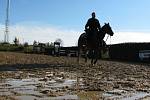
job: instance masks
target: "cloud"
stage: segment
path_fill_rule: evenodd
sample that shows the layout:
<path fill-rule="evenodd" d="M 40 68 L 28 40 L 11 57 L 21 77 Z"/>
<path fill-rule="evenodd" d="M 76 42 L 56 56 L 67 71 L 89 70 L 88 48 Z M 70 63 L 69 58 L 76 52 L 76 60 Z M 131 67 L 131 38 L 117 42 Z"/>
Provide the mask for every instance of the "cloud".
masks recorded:
<path fill-rule="evenodd" d="M 78 38 L 81 32 L 80 32 L 76 30 L 69 29 L 65 29 L 61 27 L 56 27 L 45 25 L 46 26 L 39 25 L 35 26 L 37 25 L 22 25 L 18 24 L 20 25 L 14 25 L 10 27 L 9 38 L 10 36 L 10 42 L 12 42 L 15 37 L 19 38 L 20 42 L 22 43 L 27 42 L 31 44 L 32 44 L 34 40 L 41 42 L 45 42 L 43 43 L 49 42 L 53 42 L 57 39 L 59 38 L 63 40 L 64 46 L 72 46 L 76 45 Z M 4 34 L 4 26 L 2 25 L 0 25 L 0 39 L 3 40 Z"/>
<path fill-rule="evenodd" d="M 57 39 L 59 38 L 63 40 L 64 47 L 65 46 L 72 46 L 77 45 L 77 41 L 80 35 L 83 31 L 81 30 L 75 30 L 67 28 L 60 27 L 56 26 L 44 25 L 22 24 L 15 24 L 17 25 L 10 26 L 10 30 L 9 37 L 11 43 L 13 41 L 15 37 L 18 37 L 21 43 L 28 42 L 30 44 L 32 44 L 34 40 L 45 43 L 49 42 L 53 42 Z M 128 42 L 150 42 L 150 33 L 140 32 L 114 32 L 114 36 L 112 36 L 111 39 L 109 38 L 108 37 L 107 44 L 109 44 L 123 43 Z M 0 41 L 3 41 L 4 37 L 4 32 L 5 28 L 4 25 L 0 24 Z M 107 37 L 107 34 L 104 39 L 105 41 Z"/>
<path fill-rule="evenodd" d="M 128 42 L 150 42 L 150 38 L 148 37 L 150 37 L 150 33 L 144 32 L 114 32 L 114 36 L 112 36 L 110 40 L 110 37 L 107 41 L 108 44 L 125 43 Z M 106 37 L 107 37 L 106 35 L 105 39 L 106 41 Z"/>

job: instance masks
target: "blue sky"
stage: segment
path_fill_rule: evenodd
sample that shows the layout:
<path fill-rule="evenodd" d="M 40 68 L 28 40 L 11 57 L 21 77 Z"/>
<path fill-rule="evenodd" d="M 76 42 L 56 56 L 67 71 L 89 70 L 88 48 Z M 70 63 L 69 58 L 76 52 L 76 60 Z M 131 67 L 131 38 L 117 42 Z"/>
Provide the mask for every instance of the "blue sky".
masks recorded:
<path fill-rule="evenodd" d="M 74 45 L 73 42 L 74 41 L 76 42 L 79 35 L 79 33 L 84 31 L 84 24 L 85 26 L 87 20 L 91 17 L 91 12 L 95 11 L 96 12 L 96 16 L 99 20 L 102 26 L 105 22 L 109 22 L 115 34 L 121 34 L 118 37 L 122 35 L 126 34 L 130 35 L 130 33 L 135 35 L 140 33 L 139 37 L 143 36 L 143 38 L 139 39 L 139 42 L 149 42 L 147 41 L 143 41 L 144 39 L 145 34 L 146 34 L 146 38 L 150 33 L 150 12 L 149 14 L 150 8 L 150 0 L 9 0 L 11 1 L 10 8 L 10 25 L 12 31 L 19 32 L 11 36 L 13 37 L 20 33 L 24 33 L 24 34 L 19 37 L 27 39 L 23 41 L 29 41 L 29 38 L 26 37 L 26 35 L 30 35 L 30 41 L 36 40 L 35 39 L 33 35 L 34 34 L 35 35 L 36 33 L 31 34 L 34 30 L 29 34 L 24 35 L 25 33 L 26 32 L 30 32 L 29 30 L 29 26 L 36 29 L 43 30 L 38 28 L 40 28 L 40 27 L 48 30 L 49 34 L 44 31 L 43 33 L 37 33 L 38 35 L 40 34 L 41 37 L 36 37 L 39 41 L 50 35 L 51 37 L 50 41 L 54 41 L 54 39 L 52 39 L 52 34 L 56 38 L 60 38 L 64 39 L 65 44 L 67 45 L 71 37 L 72 44 L 68 44 L 70 45 Z M 0 33 L 2 37 L 3 33 L 3 26 L 5 23 L 5 17 L 6 1 L 8 0 L 0 0 Z M 59 32 L 57 33 L 53 33 L 48 29 L 56 30 L 52 32 Z M 19 31 L 19 27 L 25 28 L 24 29 Z M 130 40 L 123 40 L 125 41 L 120 41 L 121 42 L 127 42 Z M 132 39 L 134 43 L 134 40 L 132 37 L 130 41 L 130 43 Z M 118 42 L 114 42 L 114 43 L 118 43 L 120 42 L 118 38 Z M 67 32 L 65 33 L 61 33 L 61 31 Z M 69 34 L 73 34 L 73 38 L 71 35 Z M 65 39 L 69 40 L 65 42 Z M 41 34 L 46 34 L 42 36 L 41 35 Z M 39 38 L 44 37 L 41 39 Z M 120 40 L 122 40 L 121 37 Z M 17 31 L 16 29 L 17 26 Z"/>

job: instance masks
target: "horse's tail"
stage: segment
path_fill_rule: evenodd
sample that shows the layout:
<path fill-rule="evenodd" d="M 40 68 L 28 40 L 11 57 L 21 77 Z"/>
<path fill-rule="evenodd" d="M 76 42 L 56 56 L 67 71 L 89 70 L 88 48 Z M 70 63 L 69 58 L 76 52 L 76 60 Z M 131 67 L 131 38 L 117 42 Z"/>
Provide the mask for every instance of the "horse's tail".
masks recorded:
<path fill-rule="evenodd" d="M 77 48 L 78 50 L 77 61 L 79 65 L 80 57 L 80 47 L 81 49 L 80 45 L 81 47 L 81 42 L 82 34 L 81 34 L 78 40 L 78 47 Z"/>
<path fill-rule="evenodd" d="M 85 36 L 86 33 L 82 33 L 79 37 L 78 42 L 78 56 L 77 60 L 79 64 L 81 54 L 81 50 L 84 43 L 85 44 L 84 42 L 86 41 L 84 41 L 85 39 L 84 40 Z"/>
<path fill-rule="evenodd" d="M 80 50 L 78 46 L 78 50 L 77 59 L 78 64 L 79 64 L 80 56 Z"/>

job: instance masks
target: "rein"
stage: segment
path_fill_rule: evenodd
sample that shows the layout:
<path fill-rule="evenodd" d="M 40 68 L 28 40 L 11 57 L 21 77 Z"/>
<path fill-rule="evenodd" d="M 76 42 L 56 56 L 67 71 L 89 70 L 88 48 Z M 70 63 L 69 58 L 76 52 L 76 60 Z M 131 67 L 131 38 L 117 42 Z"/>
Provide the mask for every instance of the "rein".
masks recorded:
<path fill-rule="evenodd" d="M 108 39 L 109 35 L 107 35 L 107 37 L 105 41 L 105 43 Z"/>
<path fill-rule="evenodd" d="M 107 37 L 105 41 L 106 43 L 109 37 L 109 35 L 107 35 Z M 110 37 L 110 46 L 111 44 L 111 35 Z"/>

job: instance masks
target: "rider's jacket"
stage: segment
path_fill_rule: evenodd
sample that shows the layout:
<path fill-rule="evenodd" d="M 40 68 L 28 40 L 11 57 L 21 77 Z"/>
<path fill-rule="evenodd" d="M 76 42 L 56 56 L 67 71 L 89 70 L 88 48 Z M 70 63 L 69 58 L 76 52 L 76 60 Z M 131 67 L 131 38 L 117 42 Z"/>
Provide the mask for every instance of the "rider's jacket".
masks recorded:
<path fill-rule="evenodd" d="M 99 22 L 98 19 L 94 18 L 90 18 L 87 22 L 85 26 L 85 30 L 89 29 L 87 30 L 91 31 L 99 31 L 101 27 Z"/>

